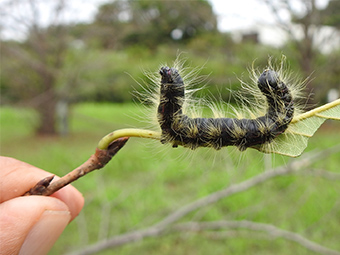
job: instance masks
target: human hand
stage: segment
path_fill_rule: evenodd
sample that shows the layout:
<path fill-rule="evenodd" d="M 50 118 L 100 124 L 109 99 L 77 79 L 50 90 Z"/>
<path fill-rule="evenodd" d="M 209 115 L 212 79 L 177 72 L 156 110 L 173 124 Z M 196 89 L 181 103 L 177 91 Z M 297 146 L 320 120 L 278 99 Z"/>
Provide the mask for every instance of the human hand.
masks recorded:
<path fill-rule="evenodd" d="M 78 215 L 84 204 L 84 200 L 80 192 L 70 185 L 69 185 L 49 196 L 21 196 L 27 191 L 34 186 L 37 182 L 52 174 L 28 164 L 12 158 L 4 157 L 0 157 L 0 254 L 47 254 L 62 232 L 69 222 L 73 220 Z"/>

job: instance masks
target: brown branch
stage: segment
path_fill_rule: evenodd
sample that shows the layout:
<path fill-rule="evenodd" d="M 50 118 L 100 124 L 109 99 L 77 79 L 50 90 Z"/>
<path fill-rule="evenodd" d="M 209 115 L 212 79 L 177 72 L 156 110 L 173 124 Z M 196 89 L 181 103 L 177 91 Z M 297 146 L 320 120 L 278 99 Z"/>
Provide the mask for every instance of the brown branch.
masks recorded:
<path fill-rule="evenodd" d="M 298 173 L 299 175 L 312 176 L 318 176 L 318 177 L 326 179 L 330 181 L 339 181 L 340 179 L 340 173 L 328 171 L 320 169 L 312 169 L 304 171 Z"/>
<path fill-rule="evenodd" d="M 38 182 L 35 186 L 25 193 L 24 196 L 31 195 L 41 195 L 48 196 L 67 185 L 90 172 L 94 170 L 99 169 L 105 166 L 118 151 L 124 146 L 128 139 L 128 137 L 124 137 L 116 140 L 111 144 L 107 150 L 101 150 L 97 148 L 95 154 L 91 155 L 89 159 L 84 163 L 69 173 L 62 177 L 56 181 L 51 183 L 54 176 L 47 177 Z"/>
<path fill-rule="evenodd" d="M 304 154 L 306 155 L 299 160 L 292 161 L 289 165 L 264 172 L 258 175 L 240 183 L 232 185 L 226 188 L 208 195 L 182 207 L 172 213 L 159 222 L 151 226 L 144 229 L 137 230 L 107 239 L 88 246 L 76 252 L 69 254 L 76 255 L 80 255 L 94 254 L 106 249 L 120 246 L 132 242 L 140 241 L 148 237 L 156 237 L 166 233 L 172 229 L 169 226 L 192 212 L 196 210 L 214 203 L 222 199 L 247 190 L 255 186 L 277 177 L 294 173 L 301 170 L 309 166 L 313 163 L 333 153 L 340 151 L 340 146 L 335 146 L 320 152 Z"/>
<path fill-rule="evenodd" d="M 308 166 L 320 159 L 326 156 L 331 152 L 340 150 L 340 146 L 335 146 L 333 148 L 316 153 L 304 154 L 306 156 L 297 161 L 293 161 L 289 164 L 287 166 L 279 167 L 270 171 L 265 172 L 258 175 L 240 183 L 236 184 L 230 186 L 225 189 L 215 192 L 207 196 L 193 202 L 179 209 L 167 217 L 157 224 L 158 227 L 162 227 L 170 224 L 176 221 L 195 210 L 205 206 L 209 205 L 232 195 L 249 189 L 268 180 L 276 177 L 293 173 L 302 169 L 303 168 Z"/>
<path fill-rule="evenodd" d="M 180 224 L 176 224 L 173 228 L 173 230 L 178 231 L 194 231 L 196 232 L 206 230 L 236 229 L 244 229 L 254 231 L 266 232 L 272 238 L 282 238 L 290 241 L 295 242 L 309 250 L 317 253 L 331 255 L 340 255 L 340 252 L 328 248 L 320 245 L 308 239 L 297 233 L 290 231 L 281 229 L 275 226 L 270 224 L 260 223 L 244 220 L 238 221 L 225 221 L 221 221 L 207 222 L 189 222 Z"/>

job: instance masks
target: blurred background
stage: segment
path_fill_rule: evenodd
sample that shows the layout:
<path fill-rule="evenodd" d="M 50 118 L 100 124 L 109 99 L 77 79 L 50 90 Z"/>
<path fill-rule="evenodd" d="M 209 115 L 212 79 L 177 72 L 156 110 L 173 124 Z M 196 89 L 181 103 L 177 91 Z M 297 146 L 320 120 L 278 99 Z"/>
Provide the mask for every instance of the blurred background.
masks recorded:
<path fill-rule="evenodd" d="M 231 103 L 230 90 L 239 90 L 240 80 L 249 81 L 248 69 L 253 65 L 260 70 L 266 66 L 269 56 L 280 60 L 283 53 L 287 57 L 288 69 L 303 80 L 308 77 L 306 106 L 314 107 L 339 98 L 340 88 L 340 0 L 249 0 L 227 1 L 218 0 L 170 1 L 39 0 L 5 0 L 0 2 L 1 64 L 1 109 L 1 154 L 17 158 L 62 176 L 83 162 L 93 153 L 99 138 L 116 129 L 130 127 L 143 127 L 144 109 L 136 100 L 133 92 L 142 90 L 149 82 L 143 71 L 157 72 L 161 63 L 171 65 L 180 53 L 187 60 L 185 64 L 192 67 L 203 66 L 200 75 L 209 75 L 199 96 L 220 98 Z M 227 186 L 253 177 L 267 170 L 286 164 L 291 160 L 282 156 L 265 156 L 255 151 L 240 153 L 228 148 L 219 153 L 204 149 L 194 153 L 179 149 L 162 148 L 155 142 L 146 142 L 132 139 L 105 169 L 85 177 L 73 184 L 85 195 L 86 204 L 82 214 L 66 230 L 50 254 L 65 254 L 110 237 L 145 227 L 160 220 L 176 209 L 190 202 Z M 313 176 L 288 176 L 243 193 L 215 205 L 203 208 L 188 216 L 185 220 L 214 221 L 218 219 L 249 220 L 268 223 L 299 233 L 339 252 L 340 194 L 336 177 L 332 181 Z M 226 231 L 217 233 L 173 234 L 115 248 L 117 254 L 239 254 L 288 254 L 310 254 L 307 249 L 298 244 L 280 239 L 273 241 L 262 235 L 246 233 L 242 231 Z M 328 121 L 310 142 L 307 150 L 323 150 L 339 143 L 339 123 Z M 340 158 L 331 154 L 326 162 L 316 162 L 311 168 L 339 173 Z"/>

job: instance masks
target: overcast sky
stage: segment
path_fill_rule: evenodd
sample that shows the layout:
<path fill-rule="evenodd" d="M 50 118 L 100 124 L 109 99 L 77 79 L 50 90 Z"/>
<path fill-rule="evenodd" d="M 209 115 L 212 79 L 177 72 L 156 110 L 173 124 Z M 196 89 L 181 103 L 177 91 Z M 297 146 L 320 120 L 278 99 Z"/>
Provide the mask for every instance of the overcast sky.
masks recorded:
<path fill-rule="evenodd" d="M 235 30 L 251 28 L 255 24 L 273 24 L 275 20 L 271 12 L 263 2 L 263 0 L 239 0 L 233 1 L 229 0 L 208 0 L 212 3 L 214 11 L 218 16 L 219 28 L 222 31 L 231 31 Z M 322 8 L 326 7 L 329 0 L 316 0 L 317 6 Z M 294 7 L 298 10 L 302 8 L 297 4 L 301 1 L 290 1 L 295 5 Z M 281 13 L 282 17 L 289 20 L 289 16 L 285 13 Z"/>
<path fill-rule="evenodd" d="M 222 31 L 230 31 L 250 29 L 256 24 L 273 24 L 274 20 L 273 16 L 268 8 L 263 4 L 263 0 L 238 0 L 234 1 L 230 0 L 208 0 L 212 3 L 214 11 L 217 15 L 218 19 L 218 28 Z M 107 0 L 69 0 L 65 2 L 70 8 L 63 18 L 69 20 L 77 22 L 82 21 L 82 22 L 91 21 L 95 14 L 97 9 L 97 6 L 106 2 L 111 2 Z M 41 20 L 46 23 L 51 19 L 49 10 L 56 1 L 52 0 L 42 0 L 40 1 L 43 11 L 41 14 Z M 324 7 L 328 4 L 328 0 L 316 0 L 319 7 Z M 6 31 L 6 27 L 4 27 L 2 33 L 6 37 L 12 36 Z M 15 11 L 22 12 L 26 7 L 24 6 Z M 288 19 L 289 17 L 283 13 L 283 17 Z M 298 3 L 300 1 L 291 1 L 294 3 Z M 299 10 L 299 5 L 295 7 Z M 0 1 L 4 3 L 8 1 Z M 0 4 L 0 10 L 2 7 L 0 2 Z M 25 18 L 25 13 L 23 15 Z"/>
<path fill-rule="evenodd" d="M 254 25 L 254 23 L 274 23 L 274 18 L 270 11 L 263 2 L 263 0 L 209 0 L 213 7 L 214 12 L 218 15 L 218 26 L 221 31 L 231 31 L 237 29 L 241 29 L 248 28 Z M 75 2 L 72 5 L 74 9 L 78 9 L 80 6 L 80 10 L 76 12 L 80 19 L 88 19 L 93 16 L 96 11 L 96 6 L 101 3 L 110 2 L 107 0 L 69 0 L 68 3 Z M 325 7 L 329 0 L 316 0 L 317 5 L 320 7 Z M 296 0 L 291 3 L 299 3 Z M 297 10 L 299 7 L 297 4 L 296 6 Z M 287 20 L 290 17 L 286 16 Z M 283 13 L 283 17 L 285 16 Z"/>
<path fill-rule="evenodd" d="M 221 31 L 231 31 L 237 29 L 241 29 L 248 28 L 254 25 L 254 23 L 273 23 L 274 19 L 272 14 L 265 4 L 263 0 L 209 0 L 213 7 L 214 12 L 218 15 L 218 26 Z M 76 9 L 80 7 L 81 11 L 77 12 L 77 16 L 78 14 L 81 19 L 87 19 L 92 16 L 92 18 L 96 10 L 96 5 L 110 1 L 106 0 L 69 0 L 68 3 L 75 2 L 71 5 Z M 325 7 L 329 0 L 316 0 L 318 7 Z M 300 9 L 297 3 L 300 2 L 295 0 L 291 2 L 296 4 L 296 9 Z M 283 13 L 282 13 L 283 17 L 290 18 Z"/>

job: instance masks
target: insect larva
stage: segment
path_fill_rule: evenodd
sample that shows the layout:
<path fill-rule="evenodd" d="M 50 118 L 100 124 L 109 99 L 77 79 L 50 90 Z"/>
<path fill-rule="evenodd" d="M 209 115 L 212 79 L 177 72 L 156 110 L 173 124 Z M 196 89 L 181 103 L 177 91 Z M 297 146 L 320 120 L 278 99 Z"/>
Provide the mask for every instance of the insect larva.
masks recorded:
<path fill-rule="evenodd" d="M 162 130 L 161 143 L 171 143 L 174 148 L 180 145 L 194 149 L 198 147 L 211 147 L 218 149 L 225 146 L 234 145 L 242 151 L 251 146 L 269 143 L 276 137 L 286 130 L 293 117 L 294 111 L 294 107 L 291 94 L 286 85 L 275 71 L 268 69 L 263 72 L 258 78 L 257 85 L 266 98 L 268 105 L 266 115 L 253 119 L 219 118 L 191 118 L 183 113 L 182 108 L 185 98 L 185 88 L 183 80 L 176 68 L 162 67 L 160 70 L 161 77 L 160 98 L 158 109 L 158 121 Z"/>

